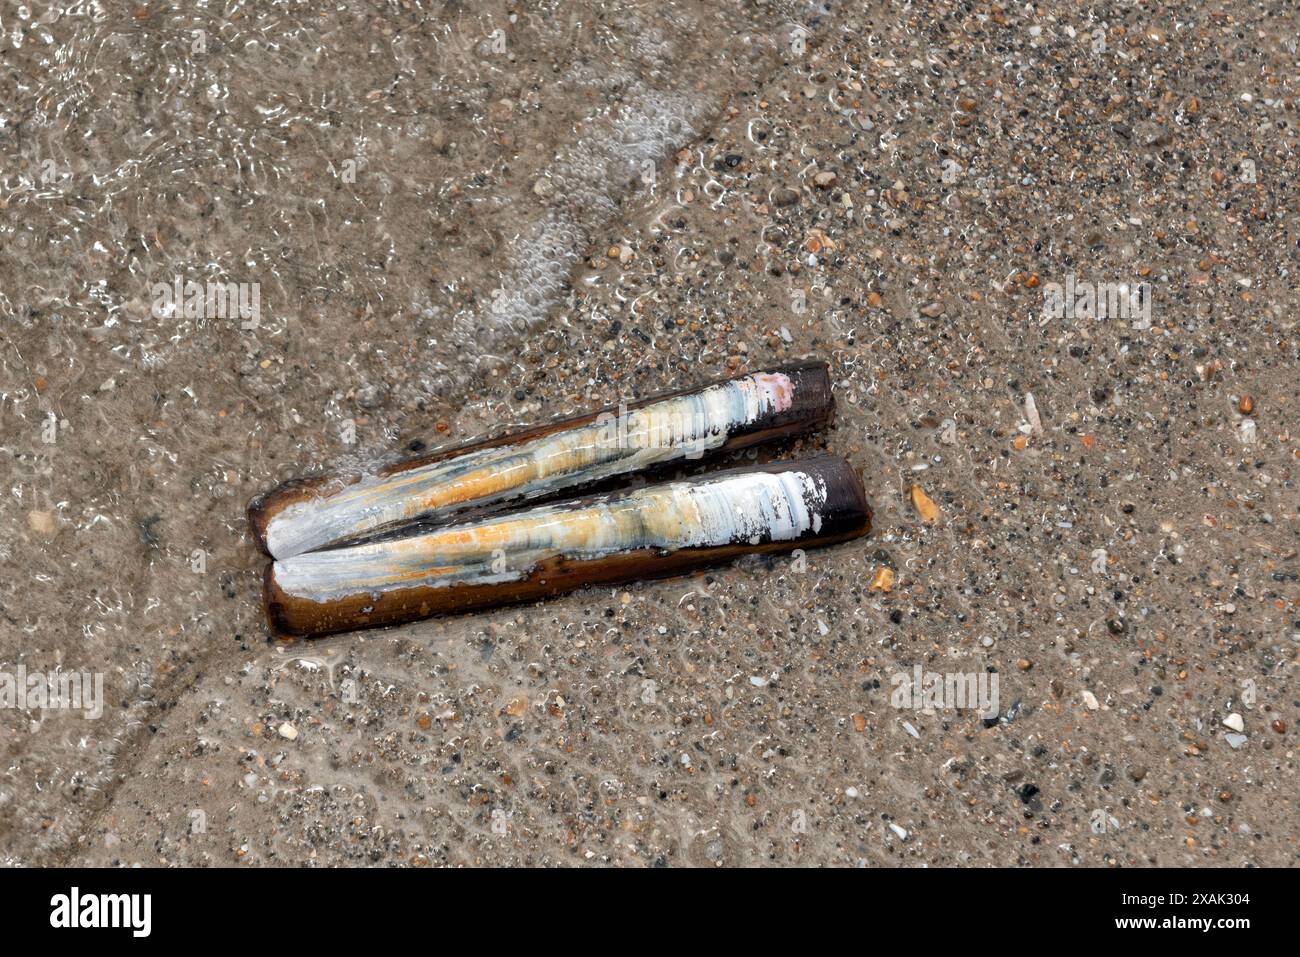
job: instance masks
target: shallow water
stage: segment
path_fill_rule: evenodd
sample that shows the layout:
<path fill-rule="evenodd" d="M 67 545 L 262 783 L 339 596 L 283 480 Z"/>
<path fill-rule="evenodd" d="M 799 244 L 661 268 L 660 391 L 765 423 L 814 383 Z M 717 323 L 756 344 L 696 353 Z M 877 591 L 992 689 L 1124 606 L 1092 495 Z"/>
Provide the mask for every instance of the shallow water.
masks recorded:
<path fill-rule="evenodd" d="M 1295 18 L 1258 3 L 1220 14 L 1102 4 L 991 11 L 946 3 L 837 8 L 756 3 L 390 3 L 359 9 L 263 3 L 5 5 L 0 22 L 0 667 L 102 673 L 107 707 L 98 721 L 54 709 L 0 708 L 0 860 L 222 863 L 1233 863 L 1290 861 L 1294 827 L 1278 809 L 1296 769 L 1285 722 L 1294 728 L 1296 454 Z M 840 406 L 837 427 L 803 444 L 844 454 L 868 475 L 878 515 L 873 537 L 788 564 L 775 561 L 305 646 L 268 646 L 258 598 L 263 560 L 248 540 L 242 509 L 254 494 L 301 472 L 535 421 L 808 355 L 831 359 Z M 966 713 L 903 713 L 888 706 L 889 676 L 919 663 L 938 670 L 998 671 L 1013 719 L 991 728 Z M 1154 283 L 1154 323 L 1042 320 L 1037 285 L 1073 275 Z M 253 283 L 256 316 L 168 311 L 156 283 Z M 938 522 L 919 521 L 909 494 L 915 481 L 938 503 Z M 1226 744 L 1222 717 L 1244 711 L 1250 742 Z M 1102 837 L 1089 828 L 1099 808 L 1123 827 Z"/>
<path fill-rule="evenodd" d="M 569 270 L 588 252 L 597 228 L 631 195 L 650 202 L 665 195 L 670 151 L 690 141 L 735 88 L 772 67 L 779 39 L 740 13 L 695 3 L 552 4 L 395 3 L 371 10 L 301 3 L 32 5 L 3 12 L 3 71 L 0 304 L 0 398 L 8 481 L 0 556 L 8 563 L 4 660 L 107 672 L 111 711 L 89 743 L 47 731 L 30 739 L 22 716 L 6 710 L 8 746 L 23 758 L 0 798 L 0 825 L 16 854 L 65 843 L 82 813 L 106 800 L 120 752 L 137 747 L 160 703 L 173 698 L 213 642 L 260 643 L 254 555 L 246 547 L 241 508 L 272 479 L 322 463 L 387 453 L 416 437 L 439 438 L 430 420 L 457 410 L 462 428 L 493 428 L 530 414 L 467 400 L 466 390 L 517 379 L 519 351 L 570 291 Z M 186 312 L 189 283 L 241 283 L 245 313 L 206 297 Z M 157 285 L 183 293 L 165 300 Z"/>

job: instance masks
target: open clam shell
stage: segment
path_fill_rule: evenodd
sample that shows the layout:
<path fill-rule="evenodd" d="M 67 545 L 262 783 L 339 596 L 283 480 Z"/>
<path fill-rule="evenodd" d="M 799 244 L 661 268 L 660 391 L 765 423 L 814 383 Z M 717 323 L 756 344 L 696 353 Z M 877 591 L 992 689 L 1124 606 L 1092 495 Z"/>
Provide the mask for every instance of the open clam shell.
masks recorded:
<path fill-rule="evenodd" d="M 308 636 L 411 621 L 443 613 L 465 611 L 552 595 L 587 585 L 671 574 L 744 555 L 835 543 L 869 532 L 871 513 L 860 476 L 842 457 L 823 457 L 735 469 L 683 481 L 661 483 L 626 492 L 522 510 L 408 535 L 393 534 L 366 543 L 300 554 L 271 563 L 265 579 L 264 598 L 269 621 L 279 634 Z"/>
<path fill-rule="evenodd" d="M 259 544 L 270 556 L 281 559 L 384 532 L 417 520 L 448 519 L 463 511 L 501 503 L 539 498 L 676 460 L 743 447 L 822 426 L 829 421 L 835 407 L 826 363 L 810 362 L 750 374 L 595 412 L 521 432 L 391 463 L 367 474 L 335 472 L 285 484 L 254 500 L 249 507 L 250 525 Z"/>

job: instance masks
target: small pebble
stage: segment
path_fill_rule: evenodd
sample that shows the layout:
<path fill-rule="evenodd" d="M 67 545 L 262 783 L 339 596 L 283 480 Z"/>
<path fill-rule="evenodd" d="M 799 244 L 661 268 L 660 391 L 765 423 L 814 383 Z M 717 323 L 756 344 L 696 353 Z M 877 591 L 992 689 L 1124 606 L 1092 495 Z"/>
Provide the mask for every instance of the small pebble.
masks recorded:
<path fill-rule="evenodd" d="M 933 523 L 939 518 L 940 510 L 936 503 L 931 499 L 919 485 L 913 484 L 911 488 L 911 500 L 915 509 L 924 521 L 928 523 Z"/>
<path fill-rule="evenodd" d="M 889 593 L 893 588 L 895 580 L 895 575 L 894 571 L 886 566 L 878 566 L 869 587 L 869 591 L 875 591 Z"/>

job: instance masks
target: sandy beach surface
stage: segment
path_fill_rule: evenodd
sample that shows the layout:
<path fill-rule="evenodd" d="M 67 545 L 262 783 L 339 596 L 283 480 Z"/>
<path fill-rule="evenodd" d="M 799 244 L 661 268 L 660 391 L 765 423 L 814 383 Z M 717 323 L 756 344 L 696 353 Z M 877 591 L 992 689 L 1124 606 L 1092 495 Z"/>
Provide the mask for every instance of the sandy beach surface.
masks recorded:
<path fill-rule="evenodd" d="M 1300 635 L 1297 41 L 1300 19 L 1288 4 L 654 2 L 295 4 L 36 4 L 0 11 L 0 689 L 21 675 L 87 675 L 98 708 L 0 697 L 0 863 L 14 865 L 1231 866 L 1297 863 L 1296 660 Z M 829 361 L 839 408 L 832 429 L 726 458 L 723 465 L 833 451 L 862 470 L 876 515 L 870 537 L 792 557 L 753 558 L 698 574 L 312 642 L 270 641 L 259 598 L 265 559 L 250 541 L 243 511 L 254 494 L 316 467 L 361 464 L 812 356 Z M 920 673 L 997 688 L 993 712 L 898 694 Z M 233 302 L 175 300 L 187 283 L 233 283 Z"/>

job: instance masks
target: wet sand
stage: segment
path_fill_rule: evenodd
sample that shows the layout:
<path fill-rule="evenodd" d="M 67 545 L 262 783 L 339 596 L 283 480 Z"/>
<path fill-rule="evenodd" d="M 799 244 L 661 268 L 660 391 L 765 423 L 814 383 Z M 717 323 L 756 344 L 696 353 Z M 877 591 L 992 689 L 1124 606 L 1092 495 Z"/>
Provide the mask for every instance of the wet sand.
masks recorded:
<path fill-rule="evenodd" d="M 1297 455 L 1296 17 L 1277 4 L 1135 10 L 1118 4 L 896 8 L 755 4 L 396 4 L 391 15 L 297 14 L 250 2 L 220 21 L 145 4 L 96 19 L 73 12 L 0 22 L 0 299 L 0 671 L 100 673 L 105 713 L 0 706 L 0 859 L 9 864 L 854 865 L 1212 866 L 1296 863 Z M 447 443 L 805 357 L 829 359 L 840 408 L 833 429 L 756 455 L 844 454 L 865 474 L 877 517 L 871 537 L 797 557 L 747 560 L 703 574 L 309 643 L 269 643 L 258 600 L 263 561 L 242 514 L 251 496 L 304 471 Z M 940 675 L 998 675 L 998 711 L 898 707 L 893 684 L 916 668 Z M 155 314 L 156 285 L 177 279 L 258 284 L 258 316 Z M 1045 308 L 1045 289 L 1146 283 L 1149 298 L 1119 317 Z"/>

